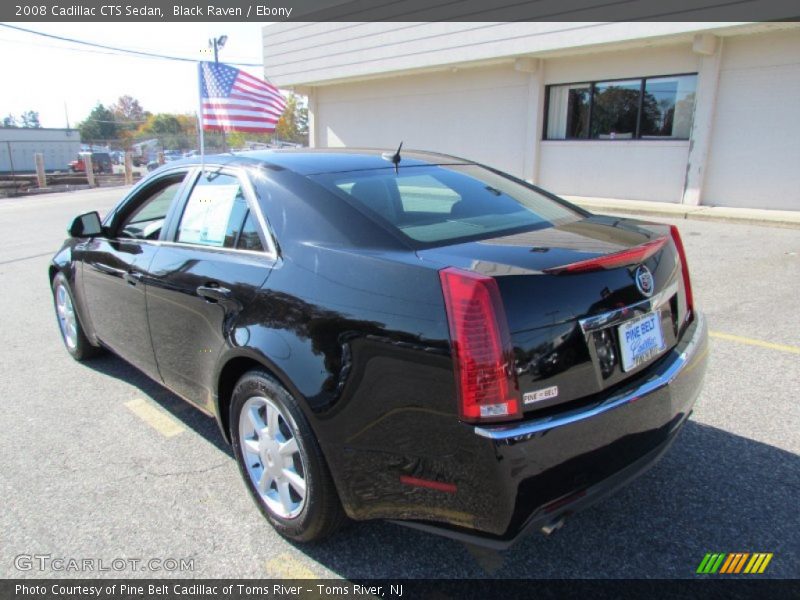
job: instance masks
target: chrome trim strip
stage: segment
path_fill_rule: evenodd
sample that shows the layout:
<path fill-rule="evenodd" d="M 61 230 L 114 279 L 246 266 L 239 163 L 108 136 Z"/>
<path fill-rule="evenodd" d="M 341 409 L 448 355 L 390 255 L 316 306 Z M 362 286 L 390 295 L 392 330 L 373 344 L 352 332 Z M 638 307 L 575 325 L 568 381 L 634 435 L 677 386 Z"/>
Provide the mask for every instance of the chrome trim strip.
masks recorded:
<path fill-rule="evenodd" d="M 140 244 L 148 244 L 156 246 L 169 246 L 183 248 L 195 248 L 214 252 L 244 254 L 260 257 L 275 261 L 276 255 L 262 251 L 231 248 L 183 242 L 177 242 L 165 240 L 150 240 L 134 238 L 100 238 L 110 243 L 119 242 L 124 242 Z"/>
<path fill-rule="evenodd" d="M 675 281 L 664 289 L 657 293 L 652 297 L 625 307 L 622 307 L 608 312 L 579 319 L 579 324 L 584 334 L 610 326 L 620 324 L 631 317 L 631 312 L 635 313 L 639 312 L 644 313 L 661 308 L 669 299 L 678 292 L 678 283 Z"/>
<path fill-rule="evenodd" d="M 699 348 L 707 339 L 706 321 L 702 313 L 695 312 L 695 321 L 690 327 L 694 328 L 691 339 L 678 346 L 683 346 L 683 350 L 673 349 L 672 352 L 677 354 L 673 361 L 664 365 L 651 377 L 641 385 L 613 396 L 589 408 L 576 409 L 570 412 L 533 420 L 519 425 L 496 427 L 486 427 L 476 426 L 474 430 L 477 435 L 496 441 L 506 441 L 518 438 L 523 438 L 588 419 L 625 405 L 669 385 L 695 357 Z"/>

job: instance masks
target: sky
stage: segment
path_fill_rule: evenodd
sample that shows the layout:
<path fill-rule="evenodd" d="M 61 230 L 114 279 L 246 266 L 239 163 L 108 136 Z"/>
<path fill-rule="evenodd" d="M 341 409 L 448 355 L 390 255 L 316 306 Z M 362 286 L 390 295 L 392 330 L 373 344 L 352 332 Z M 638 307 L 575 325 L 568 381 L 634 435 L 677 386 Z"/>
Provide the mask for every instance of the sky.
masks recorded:
<path fill-rule="evenodd" d="M 152 112 L 195 113 L 197 106 L 197 69 L 195 64 L 114 54 L 109 51 L 80 46 L 0 27 L 0 49 L 3 66 L 0 72 L 0 118 L 10 113 L 18 116 L 26 110 L 38 111 L 42 127 L 65 127 L 68 119 L 72 127 L 85 118 L 99 101 L 108 107 L 124 94 L 137 98 L 144 109 Z M 227 35 L 228 39 L 219 56 L 221 62 L 262 63 L 261 33 L 264 24 L 256 23 L 12 23 L 27 29 L 123 48 L 191 58 L 195 60 L 214 60 L 207 49 L 209 38 Z M 259 77 L 263 77 L 263 67 L 239 67 Z"/>

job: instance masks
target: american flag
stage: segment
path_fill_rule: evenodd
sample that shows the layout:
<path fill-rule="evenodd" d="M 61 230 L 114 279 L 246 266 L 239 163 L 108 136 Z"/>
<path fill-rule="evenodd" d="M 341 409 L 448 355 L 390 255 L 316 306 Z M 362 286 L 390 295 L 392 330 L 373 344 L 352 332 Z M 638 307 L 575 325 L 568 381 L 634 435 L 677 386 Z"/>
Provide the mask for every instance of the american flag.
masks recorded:
<path fill-rule="evenodd" d="M 212 131 L 273 132 L 287 102 L 276 87 L 260 79 L 238 69 L 221 63 L 202 62 L 198 64 L 203 129 Z"/>

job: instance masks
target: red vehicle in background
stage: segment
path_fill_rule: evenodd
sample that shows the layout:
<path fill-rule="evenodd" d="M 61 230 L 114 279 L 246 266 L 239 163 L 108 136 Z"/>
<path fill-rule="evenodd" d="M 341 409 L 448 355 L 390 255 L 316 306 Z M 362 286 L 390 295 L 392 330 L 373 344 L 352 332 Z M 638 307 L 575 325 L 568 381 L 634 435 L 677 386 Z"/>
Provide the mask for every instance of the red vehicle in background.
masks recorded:
<path fill-rule="evenodd" d="M 109 153 L 105 152 L 80 152 L 75 160 L 71 161 L 69 165 L 71 171 L 75 173 L 82 172 L 86 172 L 86 157 L 91 155 L 92 167 L 94 173 L 113 173 L 112 161 Z"/>

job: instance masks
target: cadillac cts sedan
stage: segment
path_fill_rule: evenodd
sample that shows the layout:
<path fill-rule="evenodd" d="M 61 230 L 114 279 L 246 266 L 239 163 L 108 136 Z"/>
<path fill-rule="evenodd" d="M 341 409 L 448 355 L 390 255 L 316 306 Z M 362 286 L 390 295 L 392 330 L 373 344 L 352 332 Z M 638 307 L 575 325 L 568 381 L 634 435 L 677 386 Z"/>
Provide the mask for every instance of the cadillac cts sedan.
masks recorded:
<path fill-rule="evenodd" d="M 305 150 L 249 153 L 174 161 L 145 178 L 101 221 L 97 212 L 78 216 L 48 270 L 58 323 L 66 350 L 79 361 L 109 349 L 216 420 L 232 447 L 247 490 L 276 531 L 297 542 L 323 539 L 348 520 L 387 519 L 470 542 L 504 549 L 530 530 L 552 531 L 568 516 L 634 479 L 662 455 L 690 414 L 703 380 L 707 353 L 706 319 L 695 309 L 685 251 L 676 227 L 591 214 L 533 185 L 468 160 L 424 152 Z"/>

